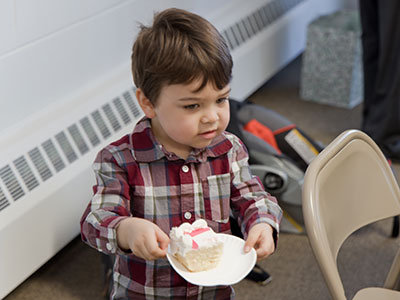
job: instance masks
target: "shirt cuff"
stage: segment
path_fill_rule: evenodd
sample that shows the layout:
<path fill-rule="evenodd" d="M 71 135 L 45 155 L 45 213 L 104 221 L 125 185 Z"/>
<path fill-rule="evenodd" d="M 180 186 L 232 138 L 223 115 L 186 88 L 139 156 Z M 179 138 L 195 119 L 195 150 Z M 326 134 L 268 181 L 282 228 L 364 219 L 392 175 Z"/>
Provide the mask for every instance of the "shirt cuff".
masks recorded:
<path fill-rule="evenodd" d="M 123 216 L 125 217 L 120 216 L 113 218 L 110 222 L 109 220 L 105 222 L 107 224 L 102 224 L 102 230 L 100 230 L 100 236 L 97 241 L 98 245 L 97 245 L 99 249 L 103 252 L 109 254 L 119 254 L 128 255 L 132 253 L 131 250 L 127 251 L 119 247 L 117 239 L 117 229 L 121 221 L 129 217 Z"/>

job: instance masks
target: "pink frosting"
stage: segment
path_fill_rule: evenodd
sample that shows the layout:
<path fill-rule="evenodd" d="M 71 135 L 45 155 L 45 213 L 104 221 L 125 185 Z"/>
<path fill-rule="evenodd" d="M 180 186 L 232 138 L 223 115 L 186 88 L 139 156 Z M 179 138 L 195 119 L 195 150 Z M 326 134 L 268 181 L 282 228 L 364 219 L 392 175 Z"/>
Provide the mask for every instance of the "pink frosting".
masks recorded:
<path fill-rule="evenodd" d="M 200 228 L 196 229 L 191 232 L 184 232 L 184 234 L 187 234 L 191 236 L 192 238 L 200 234 L 201 234 L 210 230 L 210 228 Z M 194 239 L 192 241 L 192 249 L 198 249 L 199 247 L 197 243 L 196 243 Z"/>

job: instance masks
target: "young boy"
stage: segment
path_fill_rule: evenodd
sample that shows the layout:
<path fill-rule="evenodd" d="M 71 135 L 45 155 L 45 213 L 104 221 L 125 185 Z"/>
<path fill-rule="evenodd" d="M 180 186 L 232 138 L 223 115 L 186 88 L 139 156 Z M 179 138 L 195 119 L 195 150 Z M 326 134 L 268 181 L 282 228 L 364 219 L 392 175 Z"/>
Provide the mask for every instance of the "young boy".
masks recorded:
<path fill-rule="evenodd" d="M 234 293 L 230 286 L 201 287 L 190 284 L 178 275 L 169 264 L 166 258 L 170 228 L 202 218 L 218 233 L 230 233 L 230 213 L 237 219 L 246 240 L 244 252 L 255 248 L 259 260 L 273 253 L 276 246 L 281 211 L 274 198 L 267 194 L 258 180 L 250 174 L 247 151 L 237 137 L 224 131 L 229 123 L 229 100 L 232 59 L 227 46 L 220 34 L 209 22 L 197 15 L 178 9 L 169 9 L 155 15 L 152 27 L 142 27 L 133 48 L 132 57 L 132 68 L 137 100 L 146 116 L 137 123 L 132 133 L 109 145 L 99 153 L 93 166 L 97 180 L 93 197 L 81 220 L 82 239 L 91 246 L 106 254 L 117 254 L 114 269 L 114 286 L 111 299 L 233 299 Z"/>

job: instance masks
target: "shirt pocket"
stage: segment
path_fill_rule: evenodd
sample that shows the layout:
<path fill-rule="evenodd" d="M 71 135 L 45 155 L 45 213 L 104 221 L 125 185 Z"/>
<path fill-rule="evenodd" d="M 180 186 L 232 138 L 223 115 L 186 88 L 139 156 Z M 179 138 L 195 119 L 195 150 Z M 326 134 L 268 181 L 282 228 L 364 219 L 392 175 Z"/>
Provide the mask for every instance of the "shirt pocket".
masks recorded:
<path fill-rule="evenodd" d="M 230 193 L 231 177 L 229 173 L 225 174 L 208 176 L 206 179 L 202 180 L 202 185 L 206 218 L 208 222 L 209 221 L 221 223 L 228 223 L 230 214 Z M 211 223 L 212 227 L 219 226 Z"/>

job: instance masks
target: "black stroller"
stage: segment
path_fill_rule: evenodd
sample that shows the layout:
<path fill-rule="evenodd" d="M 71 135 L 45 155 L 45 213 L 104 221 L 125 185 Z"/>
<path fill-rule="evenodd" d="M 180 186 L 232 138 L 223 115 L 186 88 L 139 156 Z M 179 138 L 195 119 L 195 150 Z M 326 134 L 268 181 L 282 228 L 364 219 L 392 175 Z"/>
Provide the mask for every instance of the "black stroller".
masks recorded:
<path fill-rule="evenodd" d="M 259 176 L 266 190 L 277 198 L 284 211 L 284 219 L 281 225 L 281 231 L 287 231 L 291 232 L 292 228 L 284 226 L 285 218 L 297 226 L 295 231 L 301 232 L 303 223 L 301 204 L 301 193 L 304 174 L 311 160 L 322 150 L 324 146 L 315 141 L 294 124 L 282 116 L 273 111 L 247 101 L 240 102 L 232 100 L 230 101 L 231 113 L 231 120 L 227 130 L 235 134 L 240 137 L 247 147 L 249 152 L 250 164 L 253 174 Z M 257 138 L 257 129 L 254 134 L 248 131 L 246 125 L 253 120 L 255 120 L 265 126 L 273 137 L 266 142 L 265 135 Z M 392 237 L 398 237 L 399 233 L 399 218 L 397 215 L 393 220 Z M 397 175 L 393 169 L 395 176 Z"/>
<path fill-rule="evenodd" d="M 297 232 L 302 232 L 301 228 L 304 223 L 302 218 L 301 199 L 301 193 L 304 174 L 309 164 L 316 155 L 322 150 L 324 146 L 315 141 L 289 120 L 273 111 L 259 105 L 254 104 L 248 101 L 239 102 L 231 99 L 230 106 L 231 119 L 227 130 L 237 135 L 244 143 L 248 149 L 250 166 L 253 174 L 258 176 L 261 180 L 266 190 L 278 199 L 280 205 L 284 211 L 284 216 L 296 225 Z M 399 234 L 399 217 L 394 217 L 393 227 L 391 236 L 396 238 Z M 282 231 L 291 231 L 291 228 L 281 228 Z M 256 126 L 247 126 L 252 122 L 256 122 Z M 261 135 L 259 128 L 264 130 Z"/>
<path fill-rule="evenodd" d="M 240 102 L 230 99 L 230 121 L 227 130 L 238 136 L 246 146 L 249 152 L 249 162 L 252 173 L 258 176 L 263 184 L 266 191 L 277 198 L 284 212 L 284 216 L 281 226 L 281 231 L 286 231 L 294 233 L 304 233 L 301 203 L 301 193 L 304 173 L 310 161 L 322 150 L 322 146 L 313 141 L 301 130 L 287 119 L 273 111 L 247 101 Z M 273 278 L 257 264 L 246 278 L 261 284 L 267 284 Z M 231 228 L 233 234 L 242 238 L 242 234 L 236 221 L 231 218 Z"/>
<path fill-rule="evenodd" d="M 230 106 L 231 119 L 227 131 L 231 132 L 238 136 L 246 146 L 249 152 L 249 163 L 253 174 L 259 177 L 267 192 L 276 197 L 284 211 L 284 219 L 280 230 L 295 233 L 303 233 L 303 221 L 301 205 L 301 191 L 305 170 L 313 158 L 324 148 L 311 139 L 298 127 L 280 114 L 259 105 L 254 104 L 248 101 L 240 102 L 231 99 Z"/>

